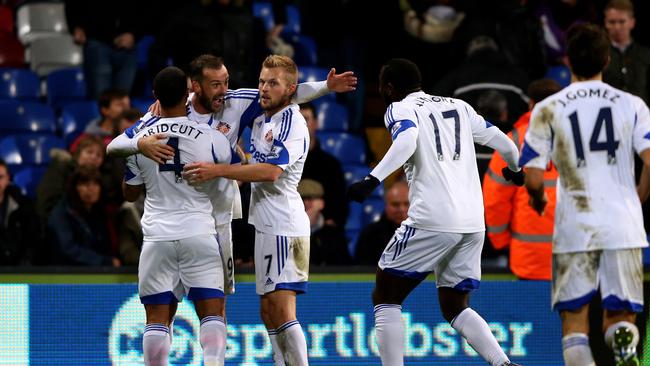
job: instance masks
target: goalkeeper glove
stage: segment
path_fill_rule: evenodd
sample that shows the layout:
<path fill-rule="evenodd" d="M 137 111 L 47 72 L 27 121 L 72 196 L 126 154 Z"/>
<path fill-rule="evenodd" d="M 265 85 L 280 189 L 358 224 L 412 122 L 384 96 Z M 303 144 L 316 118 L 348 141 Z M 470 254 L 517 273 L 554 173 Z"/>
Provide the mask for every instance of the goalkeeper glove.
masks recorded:
<path fill-rule="evenodd" d="M 525 175 L 522 169 L 516 172 L 512 171 L 508 167 L 504 167 L 502 170 L 502 174 L 503 176 L 506 180 L 511 182 L 517 186 L 523 186 L 524 184 L 525 179 Z"/>
<path fill-rule="evenodd" d="M 347 192 L 347 196 L 348 200 L 359 202 L 363 202 L 381 182 L 375 177 L 371 175 L 368 175 L 362 180 L 354 183 L 349 186 Z"/>

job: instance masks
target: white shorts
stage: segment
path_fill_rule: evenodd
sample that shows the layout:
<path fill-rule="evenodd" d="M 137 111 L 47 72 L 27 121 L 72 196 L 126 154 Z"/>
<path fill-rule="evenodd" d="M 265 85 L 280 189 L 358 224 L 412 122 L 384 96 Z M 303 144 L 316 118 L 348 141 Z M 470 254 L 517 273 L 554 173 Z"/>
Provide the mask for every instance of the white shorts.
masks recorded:
<path fill-rule="evenodd" d="M 261 232 L 256 229 L 255 238 L 255 251 L 254 256 L 257 294 L 262 295 L 278 290 L 292 290 L 299 294 L 306 292 L 309 268 L 310 237 L 294 237 L 278 236 Z"/>
<path fill-rule="evenodd" d="M 235 294 L 235 288 L 234 265 L 233 253 L 232 232 L 230 223 L 218 225 L 216 226 L 217 238 L 219 243 L 220 253 L 222 264 L 224 278 L 223 282 L 224 286 L 224 294 L 226 295 Z"/>
<path fill-rule="evenodd" d="M 138 290 L 142 304 L 169 304 L 181 300 L 186 293 L 189 299 L 194 301 L 215 298 L 224 298 L 223 281 L 224 277 L 221 259 L 219 253 L 219 246 L 216 236 L 207 234 L 174 241 L 143 241 L 138 270 Z"/>
<path fill-rule="evenodd" d="M 599 288 L 601 293 L 603 309 L 612 310 L 626 310 L 640 313 L 643 309 L 643 278 L 642 249 L 637 247 L 632 249 L 606 250 L 583 252 L 553 254 L 552 305 L 555 310 L 576 310 L 589 303 Z"/>
<path fill-rule="evenodd" d="M 424 280 L 429 273 L 435 272 L 437 287 L 449 287 L 464 291 L 476 290 L 479 286 L 481 275 L 481 255 L 484 239 L 484 232 L 461 234 L 423 230 L 402 224 L 397 230 L 381 256 L 378 265 L 383 271 L 402 277 Z"/>

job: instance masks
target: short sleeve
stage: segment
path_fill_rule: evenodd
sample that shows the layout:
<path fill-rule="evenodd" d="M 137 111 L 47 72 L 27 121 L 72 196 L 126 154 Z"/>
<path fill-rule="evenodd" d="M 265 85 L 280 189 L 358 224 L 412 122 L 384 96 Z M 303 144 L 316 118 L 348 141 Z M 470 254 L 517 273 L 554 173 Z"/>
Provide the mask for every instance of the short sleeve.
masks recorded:
<path fill-rule="evenodd" d="M 273 131 L 273 145 L 268 154 L 266 162 L 277 166 L 284 170 L 289 166 L 293 164 L 300 159 L 303 155 L 307 153 L 309 142 L 308 140 L 309 136 L 306 125 L 304 121 L 294 116 L 290 121 L 288 125 L 282 124 L 279 131 Z"/>
<path fill-rule="evenodd" d="M 531 114 L 529 127 L 526 133 L 521 151 L 519 163 L 519 167 L 526 167 L 542 169 L 546 169 L 550 161 L 552 146 L 553 135 L 551 125 L 554 118 L 552 110 L 549 106 L 543 105 L 539 103 L 534 108 Z"/>
<path fill-rule="evenodd" d="M 410 128 L 418 128 L 417 121 L 417 117 L 413 108 L 408 108 L 404 105 L 400 103 L 392 103 L 388 107 L 384 117 L 384 122 L 386 127 L 391 135 L 392 140 L 394 141 L 400 133 Z"/>
<path fill-rule="evenodd" d="M 141 172 L 138 166 L 138 158 L 139 154 L 137 155 L 132 155 L 127 157 L 126 160 L 124 175 L 124 180 L 126 184 L 135 186 L 139 185 L 144 184 L 144 180 L 142 179 Z"/>
<path fill-rule="evenodd" d="M 472 136 L 475 143 L 482 145 L 486 145 L 500 130 L 491 123 L 487 121 L 480 115 L 469 105 L 463 102 L 462 104 L 468 119 L 472 133 Z"/>
<path fill-rule="evenodd" d="M 639 154 L 650 147 L 650 112 L 647 106 L 641 98 L 635 97 L 634 102 L 635 118 L 634 123 L 633 142 L 635 151 Z"/>

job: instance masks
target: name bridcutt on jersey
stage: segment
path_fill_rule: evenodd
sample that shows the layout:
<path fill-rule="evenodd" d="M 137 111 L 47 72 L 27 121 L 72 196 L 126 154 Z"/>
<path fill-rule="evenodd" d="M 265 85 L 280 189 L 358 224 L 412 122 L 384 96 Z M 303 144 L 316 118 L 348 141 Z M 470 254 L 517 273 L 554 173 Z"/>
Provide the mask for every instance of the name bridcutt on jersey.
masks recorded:
<path fill-rule="evenodd" d="M 405 225 L 427 230 L 460 233 L 470 233 L 484 231 L 482 195 L 476 162 L 474 142 L 485 144 L 500 131 L 487 122 L 462 100 L 432 96 L 420 91 L 411 94 L 401 101 L 393 103 L 389 106 L 385 115 L 385 123 L 394 140 L 402 131 L 412 128 L 417 129 L 417 149 L 404 165 L 404 169 L 409 185 L 409 195 L 410 205 Z M 435 194 L 431 194 L 432 189 L 438 190 Z"/>
<path fill-rule="evenodd" d="M 638 153 L 650 147 L 650 111 L 640 98 L 612 87 L 600 81 L 587 81 L 574 83 L 537 104 L 532 112 L 530 126 L 525 137 L 520 162 L 521 166 L 544 169 L 551 159 L 559 172 L 553 243 L 553 253 L 561 253 L 646 247 L 647 243 L 641 208 L 634 179 L 634 152 Z"/>
<path fill-rule="evenodd" d="M 159 119 L 137 133 L 136 139 L 150 133 L 149 129 L 167 130 L 168 137 L 167 144 L 175 149 L 174 159 L 163 164 L 159 164 L 139 154 L 129 158 L 125 178 L 126 184 L 133 185 L 145 184 L 147 194 L 145 200 L 145 210 L 141 221 L 145 241 L 164 241 L 177 240 L 203 234 L 216 234 L 212 200 L 218 199 L 222 193 L 219 179 L 205 183 L 198 187 L 191 186 L 180 178 L 184 164 L 198 161 L 229 162 L 231 158 L 228 140 L 219 132 L 204 124 L 198 124 L 185 117 Z"/>
<path fill-rule="evenodd" d="M 292 104 L 270 117 L 260 116 L 254 120 L 251 136 L 252 163 L 264 163 L 273 164 L 281 168 L 283 172 L 275 182 L 260 182 L 252 183 L 251 206 L 249 222 L 255 226 L 257 230 L 269 234 L 293 237 L 310 235 L 310 224 L 301 198 L 297 191 L 297 186 L 300 181 L 309 146 L 309 134 L 305 120 L 300 113 L 297 105 Z"/>

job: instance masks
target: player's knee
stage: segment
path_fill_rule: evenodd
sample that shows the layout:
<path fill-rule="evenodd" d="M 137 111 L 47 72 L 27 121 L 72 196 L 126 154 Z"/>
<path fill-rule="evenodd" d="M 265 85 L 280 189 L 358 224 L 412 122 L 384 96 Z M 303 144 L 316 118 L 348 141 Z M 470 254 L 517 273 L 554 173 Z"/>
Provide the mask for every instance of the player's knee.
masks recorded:
<path fill-rule="evenodd" d="M 372 300 L 374 306 L 381 304 L 401 304 L 403 299 L 399 299 L 398 296 L 393 296 L 385 291 L 375 287 L 372 293 Z"/>

